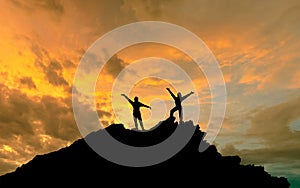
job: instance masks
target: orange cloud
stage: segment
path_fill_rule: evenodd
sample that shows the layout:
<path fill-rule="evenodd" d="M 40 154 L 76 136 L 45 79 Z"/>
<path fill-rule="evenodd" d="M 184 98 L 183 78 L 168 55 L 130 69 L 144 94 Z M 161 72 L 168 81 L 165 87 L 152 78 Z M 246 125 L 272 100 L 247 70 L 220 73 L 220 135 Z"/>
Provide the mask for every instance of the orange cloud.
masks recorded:
<path fill-rule="evenodd" d="M 261 93 L 268 94 L 274 89 L 278 90 L 278 95 L 285 92 L 289 89 L 298 89 L 300 85 L 299 79 L 300 75 L 298 58 L 299 54 L 299 20 L 299 8 L 297 0 L 288 3 L 260 1 L 254 2 L 249 0 L 224 2 L 206 1 L 151 1 L 144 2 L 138 1 L 50 1 L 55 3 L 13 0 L 0 2 L 2 8 L 0 22 L 3 27 L 0 27 L 0 75 L 1 79 L 0 118 L 0 126 L 1 132 L 0 143 L 3 147 L 0 152 L 0 173 L 5 173 L 32 158 L 35 154 L 48 152 L 67 145 L 79 136 L 72 114 L 70 91 L 76 69 L 84 52 L 98 38 L 107 32 L 121 25 L 137 21 L 150 20 L 156 20 L 170 22 L 185 27 L 203 39 L 219 61 L 225 80 L 228 85 L 229 100 L 228 104 L 240 104 L 231 108 L 231 113 L 240 117 L 241 112 L 246 112 L 254 108 L 258 101 L 275 102 L 265 98 L 256 97 Z M 117 75 L 126 66 L 139 59 L 147 57 L 160 57 L 171 60 L 179 66 L 190 75 L 199 95 L 199 101 L 194 103 L 202 105 L 200 118 L 201 128 L 206 129 L 208 118 L 210 114 L 211 100 L 208 83 L 203 73 L 188 56 L 176 49 L 168 46 L 159 44 L 148 43 L 131 46 L 121 51 L 112 58 L 103 71 L 97 83 L 95 96 L 96 106 L 100 118 L 105 125 L 118 121 L 114 115 L 111 102 L 111 89 Z M 168 110 L 174 105 L 172 99 L 163 91 L 168 84 L 160 80 L 146 79 L 136 83 L 130 94 L 130 98 L 140 94 L 142 102 L 153 105 L 157 108 L 162 108 L 161 101 L 152 99 L 160 98 L 166 100 L 166 110 L 160 112 L 168 114 Z M 132 126 L 131 112 L 127 102 L 122 98 L 118 98 L 116 102 L 121 113 L 126 115 L 126 123 L 128 127 Z M 150 111 L 146 110 L 142 112 L 149 127 L 163 117 L 151 120 L 152 115 L 157 111 Z M 233 128 L 226 120 L 223 128 L 230 132 L 229 137 Z M 86 80 L 92 77 L 86 77 L 79 83 L 84 85 Z M 184 92 L 188 92 L 190 88 L 182 86 Z M 249 89 L 254 97 L 248 99 Z M 279 100 L 287 100 L 285 95 Z M 242 116 L 240 122 L 244 121 Z"/>
<path fill-rule="evenodd" d="M 295 73 L 293 77 L 292 81 L 289 86 L 289 87 L 293 89 L 297 89 L 300 88 L 300 78 L 299 80 L 300 76 L 300 71 L 299 71 Z"/>

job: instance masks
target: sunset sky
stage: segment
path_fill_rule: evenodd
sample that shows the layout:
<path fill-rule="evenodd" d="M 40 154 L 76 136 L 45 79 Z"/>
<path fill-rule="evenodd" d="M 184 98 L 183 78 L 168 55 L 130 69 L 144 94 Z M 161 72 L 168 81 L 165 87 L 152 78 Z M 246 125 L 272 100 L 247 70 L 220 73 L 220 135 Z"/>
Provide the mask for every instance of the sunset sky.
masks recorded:
<path fill-rule="evenodd" d="M 47 153 L 67 146 L 77 139 L 82 137 L 76 125 L 72 109 L 72 86 L 75 73 L 82 57 L 91 45 L 104 34 L 120 26 L 139 21 L 162 21 L 176 24 L 189 30 L 202 39 L 217 59 L 223 74 L 227 91 L 226 113 L 223 125 L 214 143 L 223 155 L 240 155 L 243 164 L 263 165 L 272 176 L 286 176 L 294 188 L 300 185 L 300 53 L 300 4 L 298 0 L 275 0 L 271 1 L 245 0 L 173 0 L 169 1 L 151 0 L 144 1 L 134 0 L 87 0 L 62 1 L 58 0 L 39 1 L 31 0 L 1 0 L 0 5 L 1 12 L 0 23 L 0 86 L 0 175 L 10 172 L 32 159 L 35 155 Z M 211 103 L 208 83 L 205 77 L 188 56 L 175 48 L 161 44 L 145 43 L 126 48 L 114 55 L 107 63 L 101 73 L 96 86 L 95 99 L 97 110 L 102 123 L 106 126 L 112 123 L 121 123 L 114 115 L 111 98 L 113 94 L 111 89 L 118 74 L 127 66 L 143 58 L 150 57 L 158 57 L 170 60 L 187 72 L 196 86 L 197 101 L 193 95 L 184 105 L 194 105 L 198 102 L 201 108 L 199 123 L 201 129 L 206 130 Z M 129 94 L 130 99 L 138 95 L 143 103 L 153 106 L 152 111 L 146 109 L 142 111 L 147 129 L 151 128 L 159 119 L 164 119 L 168 114 L 174 103 L 164 88 L 173 86 L 161 79 L 148 78 L 136 83 Z M 127 101 L 120 97 L 121 87 L 115 101 L 121 114 L 131 113 Z M 182 94 L 192 91 L 182 80 L 177 80 L 182 86 Z M 127 120 L 121 121 L 127 128 L 133 128 L 131 115 Z M 163 100 L 166 104 L 166 109 L 154 110 L 161 105 Z M 157 71 L 168 72 L 167 67 L 161 68 Z M 151 119 L 151 113 L 156 115 L 157 119 Z"/>

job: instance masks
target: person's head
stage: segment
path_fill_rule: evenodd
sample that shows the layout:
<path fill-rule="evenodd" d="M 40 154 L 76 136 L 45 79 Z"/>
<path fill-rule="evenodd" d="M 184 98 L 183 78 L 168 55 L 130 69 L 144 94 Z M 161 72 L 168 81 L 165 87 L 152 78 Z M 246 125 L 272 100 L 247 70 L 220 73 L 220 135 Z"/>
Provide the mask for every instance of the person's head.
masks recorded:
<path fill-rule="evenodd" d="M 134 101 L 138 102 L 136 101 L 138 101 L 138 97 L 136 95 L 134 98 Z"/>
<path fill-rule="evenodd" d="M 180 91 L 179 93 L 178 91 L 177 96 L 180 97 L 182 96 Z"/>

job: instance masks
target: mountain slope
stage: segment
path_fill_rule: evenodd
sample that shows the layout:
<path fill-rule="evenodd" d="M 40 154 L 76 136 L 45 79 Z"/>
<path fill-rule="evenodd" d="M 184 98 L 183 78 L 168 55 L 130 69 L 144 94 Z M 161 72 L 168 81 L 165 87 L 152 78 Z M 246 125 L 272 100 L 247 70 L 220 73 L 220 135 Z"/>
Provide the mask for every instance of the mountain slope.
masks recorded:
<path fill-rule="evenodd" d="M 186 186 L 198 185 L 204 187 L 215 187 L 219 186 L 228 187 L 289 187 L 289 183 L 285 177 L 273 177 L 265 171 L 263 167 L 252 165 L 240 165 L 241 158 L 237 156 L 223 156 L 219 153 L 214 145 L 210 145 L 206 151 L 199 154 L 198 147 L 200 142 L 205 134 L 196 125 L 196 130 L 192 138 L 184 148 L 170 159 L 162 163 L 147 167 L 127 167 L 115 164 L 103 158 L 93 151 L 87 144 L 83 138 L 76 141 L 68 147 L 46 154 L 37 156 L 27 163 L 18 168 L 14 172 L 6 174 L 0 177 L 0 187 L 25 186 L 32 187 L 44 185 L 51 186 L 76 186 L 80 184 L 87 186 L 97 185 L 99 187 L 106 185 L 112 186 L 116 186 L 120 184 L 123 186 L 177 186 L 183 184 Z M 181 130 L 193 128 L 194 124 L 190 121 L 180 125 L 176 123 L 174 118 L 169 118 L 162 122 L 153 130 L 146 132 L 138 132 L 131 130 L 125 129 L 122 124 L 113 124 L 105 129 L 116 139 L 126 144 L 138 147 L 149 146 L 159 143 L 170 136 L 179 125 Z M 99 130 L 88 135 L 85 139 L 96 139 L 102 136 L 104 130 Z"/>

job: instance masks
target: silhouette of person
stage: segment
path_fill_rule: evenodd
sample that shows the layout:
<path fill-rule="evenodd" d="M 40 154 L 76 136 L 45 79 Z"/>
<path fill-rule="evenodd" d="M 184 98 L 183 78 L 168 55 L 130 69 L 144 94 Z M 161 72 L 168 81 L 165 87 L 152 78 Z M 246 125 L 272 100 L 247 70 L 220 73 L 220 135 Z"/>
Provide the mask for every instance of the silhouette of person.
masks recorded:
<path fill-rule="evenodd" d="M 140 102 L 139 101 L 137 96 L 134 97 L 134 101 L 133 101 L 126 96 L 125 94 L 120 94 L 124 97 L 125 97 L 132 106 L 133 108 L 133 117 L 136 129 L 137 131 L 138 129 L 138 125 L 137 120 L 138 118 L 141 127 L 143 131 L 145 130 L 143 125 L 140 109 L 140 107 L 145 107 L 151 109 L 151 107 Z"/>
<path fill-rule="evenodd" d="M 179 91 L 177 94 L 177 96 L 175 96 L 169 88 L 166 88 L 171 95 L 174 100 L 175 104 L 175 107 L 174 108 L 170 110 L 170 117 L 172 117 L 174 113 L 178 110 L 179 114 L 180 123 L 181 122 L 183 122 L 182 111 L 182 104 L 181 106 L 182 101 L 186 99 L 188 97 L 194 93 L 193 91 L 192 91 L 186 95 L 184 96 L 183 97 Z"/>

